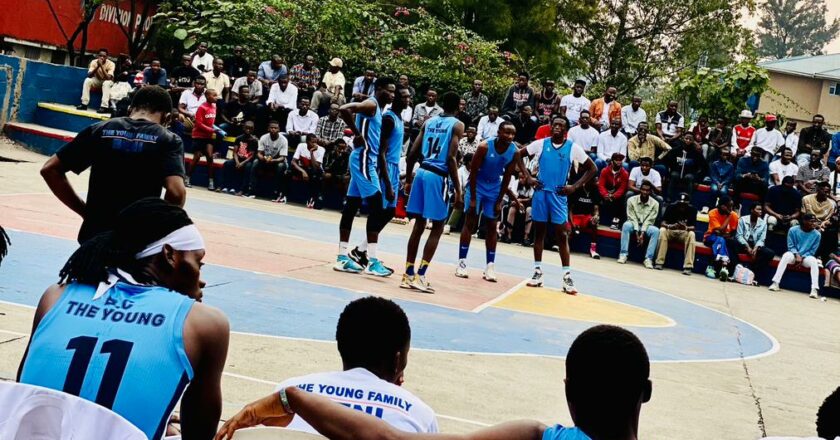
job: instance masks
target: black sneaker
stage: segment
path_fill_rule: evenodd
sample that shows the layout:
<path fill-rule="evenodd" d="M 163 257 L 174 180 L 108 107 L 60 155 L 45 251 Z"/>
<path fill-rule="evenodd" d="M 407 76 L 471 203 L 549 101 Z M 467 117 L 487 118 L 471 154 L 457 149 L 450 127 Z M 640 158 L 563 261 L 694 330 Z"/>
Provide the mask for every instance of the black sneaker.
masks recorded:
<path fill-rule="evenodd" d="M 88 108 L 89 107 L 85 104 L 81 104 L 75 107 L 77 108 L 75 109 L 80 110 L 87 110 Z"/>
<path fill-rule="evenodd" d="M 108 108 L 106 108 L 102 107 L 104 108 L 99 108 L 97 111 L 97 113 L 102 114 L 111 114 L 111 110 Z"/>
<path fill-rule="evenodd" d="M 526 238 L 523 239 L 522 244 L 523 247 L 531 247 L 532 245 L 532 243 L 530 239 L 526 237 Z"/>
<path fill-rule="evenodd" d="M 355 262 L 359 265 L 363 267 L 367 267 L 368 259 L 366 251 L 360 251 L 357 247 L 353 247 L 355 248 L 348 253 L 349 258 Z"/>

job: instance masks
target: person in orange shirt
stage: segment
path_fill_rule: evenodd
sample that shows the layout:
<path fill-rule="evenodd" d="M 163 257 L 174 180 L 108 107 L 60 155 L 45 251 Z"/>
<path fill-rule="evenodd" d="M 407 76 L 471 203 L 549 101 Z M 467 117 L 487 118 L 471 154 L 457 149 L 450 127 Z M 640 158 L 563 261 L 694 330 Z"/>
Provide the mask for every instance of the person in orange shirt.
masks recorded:
<path fill-rule="evenodd" d="M 710 278 L 718 278 L 722 281 L 728 281 L 730 271 L 737 261 L 738 255 L 737 251 L 738 247 L 734 238 L 740 216 L 733 209 L 733 204 L 729 196 L 720 196 L 717 208 L 709 212 L 708 228 L 704 235 L 703 243 L 712 249 L 713 261 L 707 266 L 706 276 Z"/>
<path fill-rule="evenodd" d="M 621 115 L 622 105 L 616 100 L 617 94 L 617 89 L 611 86 L 606 89 L 604 96 L 593 101 L 590 106 L 590 119 L 593 127 L 602 132 L 609 129 L 610 123 L 613 119 L 621 120 Z"/>

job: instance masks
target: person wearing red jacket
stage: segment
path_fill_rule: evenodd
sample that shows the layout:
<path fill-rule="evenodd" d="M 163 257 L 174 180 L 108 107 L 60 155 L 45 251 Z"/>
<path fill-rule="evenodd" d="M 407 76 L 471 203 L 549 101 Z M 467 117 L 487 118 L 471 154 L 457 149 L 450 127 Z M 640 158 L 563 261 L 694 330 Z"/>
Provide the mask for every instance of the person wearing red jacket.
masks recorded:
<path fill-rule="evenodd" d="M 625 157 L 622 153 L 616 152 L 612 154 L 610 164 L 602 170 L 598 179 L 598 188 L 602 201 L 603 218 L 612 218 L 610 229 L 618 230 L 619 226 L 623 221 L 623 218 L 626 214 L 624 207 L 624 196 L 628 188 L 629 174 L 623 167 L 623 162 Z"/>
<path fill-rule="evenodd" d="M 208 190 L 215 190 L 214 179 L 213 157 L 214 151 L 214 133 L 219 132 L 222 137 L 224 133 L 215 126 L 216 112 L 216 104 L 218 92 L 213 89 L 206 89 L 205 94 L 206 102 L 200 105 L 196 112 L 195 119 L 195 124 L 192 132 L 193 146 L 193 157 L 187 174 L 186 187 L 192 187 L 189 183 L 199 159 L 203 154 L 206 159 L 209 179 Z"/>

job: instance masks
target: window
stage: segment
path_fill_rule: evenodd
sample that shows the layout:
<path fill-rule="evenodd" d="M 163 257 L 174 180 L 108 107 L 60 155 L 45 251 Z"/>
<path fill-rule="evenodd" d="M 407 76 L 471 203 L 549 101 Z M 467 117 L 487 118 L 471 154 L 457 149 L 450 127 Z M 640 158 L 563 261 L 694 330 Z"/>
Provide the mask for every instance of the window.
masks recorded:
<path fill-rule="evenodd" d="M 840 85 L 836 82 L 833 82 L 829 83 L 829 95 L 840 96 Z"/>

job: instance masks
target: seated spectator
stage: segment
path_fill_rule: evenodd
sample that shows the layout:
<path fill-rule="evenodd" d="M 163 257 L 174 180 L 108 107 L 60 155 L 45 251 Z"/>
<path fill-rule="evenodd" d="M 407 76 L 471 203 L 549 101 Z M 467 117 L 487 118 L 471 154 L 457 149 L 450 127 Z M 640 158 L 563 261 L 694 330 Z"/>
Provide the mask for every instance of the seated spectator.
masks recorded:
<path fill-rule="evenodd" d="M 289 71 L 283 62 L 283 58 L 277 54 L 273 54 L 271 59 L 263 62 L 259 65 L 257 73 L 257 78 L 262 84 L 263 93 L 270 92 L 274 85 L 279 81 L 281 77 L 287 77 Z"/>
<path fill-rule="evenodd" d="M 697 211 L 691 204 L 691 196 L 687 193 L 680 193 L 677 200 L 666 208 L 659 231 L 659 238 L 657 255 L 655 265 L 656 270 L 662 270 L 671 240 L 682 243 L 684 247 L 684 260 L 682 274 L 691 275 L 694 266 L 695 248 L 695 234 L 694 234 Z"/>
<path fill-rule="evenodd" d="M 730 151 L 728 147 L 719 148 L 718 158 L 710 166 L 709 172 L 710 182 L 710 191 L 715 199 L 713 204 L 717 205 L 717 198 L 724 196 L 728 197 L 731 186 L 735 176 L 735 167 L 731 161 Z"/>
<path fill-rule="evenodd" d="M 774 251 L 765 246 L 767 230 L 767 224 L 763 218 L 763 209 L 761 204 L 754 204 L 750 211 L 750 215 L 740 218 L 736 232 L 736 240 L 738 243 L 737 252 L 740 254 L 747 254 L 751 260 L 750 268 L 757 276 L 767 268 L 775 256 Z"/>
<path fill-rule="evenodd" d="M 651 197 L 653 187 L 650 182 L 644 181 L 641 186 L 639 195 L 633 197 L 627 200 L 627 219 L 622 227 L 619 257 L 617 263 L 626 264 L 631 234 L 638 246 L 643 246 L 645 235 L 650 239 L 645 253 L 644 266 L 649 269 L 654 269 L 653 259 L 655 255 L 660 231 L 654 224 L 659 213 L 659 203 Z"/>
<path fill-rule="evenodd" d="M 781 147 L 779 152 L 781 157 L 777 160 L 771 162 L 768 168 L 770 176 L 770 187 L 771 187 L 781 184 L 782 178 L 789 176 L 794 177 L 798 174 L 799 168 L 793 160 L 793 152 L 785 147 Z"/>
<path fill-rule="evenodd" d="M 598 188 L 592 179 L 568 197 L 568 205 L 571 221 L 572 232 L 577 235 L 581 233 L 589 234 L 590 238 L 590 247 L 589 252 L 592 259 L 601 259 L 597 249 L 598 228 L 600 223 L 600 213 L 599 204 L 600 200 Z"/>
<path fill-rule="evenodd" d="M 488 113 L 489 100 L 486 94 L 483 93 L 483 81 L 477 79 L 473 81 L 473 85 L 471 90 L 463 94 L 462 97 L 466 102 L 466 111 L 472 119 L 471 125 L 477 123 L 481 117 Z M 496 133 L 498 128 L 497 126 L 492 133 Z"/>
<path fill-rule="evenodd" d="M 837 215 L 837 202 L 829 196 L 829 183 L 817 183 L 817 193 L 802 197 L 802 210 L 803 214 L 813 214 L 816 218 L 818 222 L 816 227 L 822 235 L 820 249 L 817 255 L 822 258 L 827 258 L 830 252 L 834 252 L 837 247 L 838 222 Z"/>
<path fill-rule="evenodd" d="M 451 206 L 450 204 L 451 211 L 444 227 L 444 234 L 449 235 L 452 229 L 457 227 L 463 215 L 464 211 L 463 206 L 458 207 L 456 204 L 452 203 L 452 198 L 450 197 Z M 470 172 L 470 165 L 474 154 L 465 154 L 461 160 L 458 170 L 458 176 L 461 188 L 466 188 L 466 187 Z M 407 165 L 403 165 L 404 168 Z M 401 176 L 403 173 L 401 170 Z"/>
<path fill-rule="evenodd" d="M 559 114 L 560 110 L 560 103 L 562 98 L 560 94 L 556 92 L 555 85 L 555 81 L 548 79 L 543 82 L 543 89 L 538 95 L 536 101 L 536 114 L 538 117 L 543 116 L 547 117 L 549 121 L 553 115 Z M 551 136 L 549 134 L 545 137 Z"/>
<path fill-rule="evenodd" d="M 458 110 L 455 115 L 456 119 L 457 119 L 463 123 L 466 128 L 472 124 L 471 119 L 468 113 L 466 113 L 466 100 L 460 99 L 459 103 Z"/>
<path fill-rule="evenodd" d="M 166 70 L 162 68 L 159 60 L 155 59 L 151 61 L 150 66 L 143 70 L 143 76 L 142 85 L 156 85 L 166 89 L 168 89 L 170 86 Z"/>
<path fill-rule="evenodd" d="M 568 132 L 567 138 L 582 147 L 596 164 L 597 167 L 599 157 L 597 152 L 597 148 L 599 140 L 599 131 L 590 125 L 590 115 L 589 110 L 582 110 L 579 115 L 578 120 L 578 124 L 571 128 Z M 548 132 L 550 137 L 550 123 Z M 603 168 L 602 166 L 599 170 Z"/>
<path fill-rule="evenodd" d="M 560 114 L 564 116 L 569 120 L 572 127 L 578 125 L 580 113 L 585 109 L 588 113 L 591 105 L 591 101 L 587 97 L 583 95 L 587 83 L 585 79 L 579 78 L 574 81 L 572 89 L 572 93 L 562 96 L 560 104 Z"/>
<path fill-rule="evenodd" d="M 231 91 L 230 101 L 234 101 L 238 99 L 238 91 L 244 86 L 248 87 L 249 91 L 250 101 L 256 104 L 262 99 L 263 91 L 262 82 L 257 80 L 257 73 L 253 70 L 249 70 L 246 75 L 235 80 L 232 86 Z"/>
<path fill-rule="evenodd" d="M 320 118 L 316 126 L 315 133 L 317 137 L 319 145 L 326 147 L 327 146 L 341 139 L 344 132 L 347 128 L 346 124 L 339 116 L 340 105 L 333 103 L 330 107 L 328 115 Z"/>
<path fill-rule="evenodd" d="M 532 225 L 531 211 L 532 211 L 531 203 L 535 192 L 525 175 L 520 174 L 517 182 L 515 196 L 508 204 L 508 209 L 505 223 L 503 225 L 503 231 L 501 239 L 503 243 L 511 243 L 513 238 L 512 235 L 514 227 L 518 221 L 522 221 L 524 225 L 523 232 L 522 246 L 527 247 L 532 245 L 530 237 L 530 233 Z"/>
<path fill-rule="evenodd" d="M 100 105 L 101 108 L 107 108 L 112 115 L 121 101 L 124 106 L 121 110 L 123 115 L 127 115 L 128 107 L 131 101 L 128 97 L 134 90 L 142 84 L 142 75 L 134 65 L 129 57 L 121 54 L 115 64 L 115 70 L 113 83 L 110 89 L 108 101 L 103 101 Z M 141 78 L 140 85 L 135 86 L 135 81 L 139 75 Z"/>
<path fill-rule="evenodd" d="M 510 120 L 514 119 L 524 106 L 530 106 L 532 110 L 536 104 L 536 95 L 534 91 L 529 85 L 530 75 L 526 72 L 520 72 L 516 81 L 513 85 L 509 87 L 502 105 L 501 113 L 505 118 Z"/>
<path fill-rule="evenodd" d="M 681 138 L 684 131 L 685 123 L 685 119 L 681 114 L 677 112 L 678 103 L 672 100 L 668 102 L 666 110 L 662 111 L 657 114 L 655 123 L 657 134 L 661 139 L 669 143 L 674 140 Z"/>
<path fill-rule="evenodd" d="M 704 115 L 700 115 L 695 125 L 694 123 L 689 130 L 693 135 L 697 144 L 702 146 L 704 157 L 709 158 L 709 135 L 710 131 L 708 117 Z"/>
<path fill-rule="evenodd" d="M 731 131 L 726 124 L 726 118 L 720 117 L 716 120 L 715 127 L 710 130 L 707 137 L 709 145 L 707 152 L 707 159 L 710 161 L 716 161 L 723 149 L 728 149 L 730 156 L 734 153 L 731 148 L 731 142 L 732 136 Z"/>
<path fill-rule="evenodd" d="M 374 95 L 374 91 L 376 79 L 376 75 L 374 71 L 370 69 L 367 69 L 362 76 L 356 78 L 353 85 L 352 92 L 352 102 L 360 102 Z"/>
<path fill-rule="evenodd" d="M 749 153 L 752 142 L 756 129 L 750 123 L 753 118 L 752 111 L 744 109 L 739 116 L 739 124 L 733 127 L 732 131 L 731 144 L 732 151 L 737 159 L 739 159 Z"/>
<path fill-rule="evenodd" d="M 347 143 L 343 139 L 339 138 L 332 143 L 329 148 L 325 147 L 326 150 L 322 166 L 324 170 L 323 189 L 324 192 L 331 188 L 336 188 L 339 194 L 346 194 L 346 190 L 349 182 L 349 160 L 350 150 Z"/>
<path fill-rule="evenodd" d="M 311 99 L 314 92 L 321 81 L 321 72 L 319 68 L 315 66 L 315 58 L 311 55 L 306 55 L 303 63 L 294 65 L 289 71 L 290 81 L 296 85 L 301 95 Z"/>
<path fill-rule="evenodd" d="M 498 131 L 500 125 L 503 120 L 499 118 L 499 109 L 494 106 L 490 106 L 488 112 L 488 114 L 480 118 L 477 129 L 477 138 L 481 141 L 495 137 Z M 415 107 L 415 119 L 416 117 L 416 111 L 417 107 Z"/>
<path fill-rule="evenodd" d="M 608 85 L 603 97 L 593 100 L 590 105 L 589 109 L 591 116 L 593 127 L 602 132 L 608 130 L 611 126 L 613 121 L 617 119 L 619 122 L 619 130 L 621 129 L 622 107 L 620 103 L 616 100 L 617 94 L 617 88 Z"/>
<path fill-rule="evenodd" d="M 192 131 L 195 124 L 195 116 L 199 107 L 206 102 L 205 89 L 206 91 L 206 80 L 200 76 L 194 80 L 193 87 L 182 92 L 178 103 L 178 118 L 180 126 L 175 129 L 183 136 L 188 136 Z"/>
<path fill-rule="evenodd" d="M 214 166 L 214 136 L 218 132 L 221 136 L 225 136 L 224 132 L 220 130 L 215 126 L 216 114 L 216 104 L 218 93 L 213 89 L 209 88 L 205 90 L 205 102 L 200 105 L 195 115 L 195 124 L 192 131 L 193 147 L 193 156 L 185 178 L 185 187 L 191 187 L 190 180 L 201 157 L 204 156 L 209 179 L 208 190 L 215 191 L 214 178 L 215 169 Z"/>
<path fill-rule="evenodd" d="M 285 135 L 290 145 L 297 146 L 304 143 L 307 135 L 316 133 L 319 120 L 317 114 L 309 109 L 310 103 L 309 99 L 305 98 L 299 100 L 298 105 L 298 111 L 290 113 L 287 120 Z"/>
<path fill-rule="evenodd" d="M 320 118 L 328 115 L 330 106 L 332 105 L 333 95 L 328 90 L 324 82 L 319 82 L 318 86 L 312 94 L 311 106 L 312 108 Z"/>
<path fill-rule="evenodd" d="M 599 134 L 597 144 L 597 158 L 595 162 L 599 171 L 605 167 L 614 153 L 619 153 L 625 157 L 627 153 L 627 146 L 628 142 L 626 136 L 620 132 L 621 126 L 621 120 L 617 118 L 611 121 L 609 125 L 609 129 Z M 628 164 L 623 162 L 622 166 L 626 169 L 629 169 Z"/>
<path fill-rule="evenodd" d="M 723 281 L 728 281 L 730 270 L 735 267 L 733 260 L 737 261 L 738 256 L 737 252 L 738 248 L 735 236 L 738 226 L 739 216 L 733 209 L 733 203 L 726 195 L 719 198 L 718 207 L 708 213 L 708 228 L 704 235 L 703 243 L 711 249 L 713 261 L 706 267 L 706 276 L 710 278 L 719 278 Z"/>
<path fill-rule="evenodd" d="M 101 89 L 102 93 L 102 98 L 99 113 L 111 113 L 109 108 L 111 88 L 114 83 L 114 77 L 116 66 L 113 61 L 108 59 L 108 50 L 103 48 L 98 51 L 97 57 L 90 62 L 88 69 L 87 76 L 83 83 L 81 103 L 76 109 L 83 110 L 87 110 L 90 99 L 90 92 L 91 88 L 97 87 Z"/>
<path fill-rule="evenodd" d="M 768 187 L 769 171 L 769 165 L 762 159 L 763 153 L 762 149 L 756 147 L 751 150 L 749 157 L 742 157 L 738 160 L 735 173 L 734 196 L 734 202 L 740 206 L 742 195 L 744 193 L 749 193 L 759 196 L 759 201 L 763 201 Z"/>
<path fill-rule="evenodd" d="M 253 134 L 254 130 L 254 121 L 245 121 L 242 129 L 243 133 L 236 138 L 233 145 L 234 150 L 232 159 L 225 161 L 223 167 L 223 182 L 224 188 L 221 188 L 221 192 L 231 193 L 229 194 L 241 193 L 246 186 L 252 168 L 256 162 L 259 139 Z"/>
<path fill-rule="evenodd" d="M 785 145 L 785 140 L 783 135 L 776 127 L 777 121 L 776 116 L 768 113 L 765 117 L 765 126 L 755 130 L 750 143 L 750 148 L 758 147 L 764 150 L 763 159 L 769 162 L 779 149 Z"/>
<path fill-rule="evenodd" d="M 287 123 L 289 113 L 296 109 L 298 104 L 298 91 L 295 85 L 290 83 L 287 76 L 281 76 L 271 87 L 265 109 L 269 119 L 276 120 L 285 128 Z"/>
<path fill-rule="evenodd" d="M 770 291 L 780 291 L 779 285 L 788 265 L 792 263 L 796 266 L 802 266 L 809 269 L 811 282 L 810 298 L 819 298 L 819 277 L 820 263 L 816 256 L 820 243 L 820 234 L 817 228 L 819 220 L 812 214 L 808 213 L 803 216 L 801 224 L 793 227 L 788 231 L 787 242 L 787 251 L 782 256 L 769 288 Z"/>
<path fill-rule="evenodd" d="M 637 126 L 637 130 L 636 135 L 629 139 L 627 149 L 629 168 L 631 169 L 639 166 L 639 160 L 643 157 L 649 157 L 654 159 L 654 167 L 663 177 L 668 174 L 667 166 L 660 162 L 672 148 L 670 145 L 658 137 L 649 133 L 647 122 L 640 122 Z"/>
<path fill-rule="evenodd" d="M 220 128 L 232 135 L 238 135 L 242 133 L 245 122 L 255 123 L 258 117 L 259 108 L 251 99 L 249 86 L 243 84 L 236 95 L 237 99 L 226 104 L 222 113 L 224 122 L 225 123 L 219 124 Z"/>
<path fill-rule="evenodd" d="M 812 119 L 812 126 L 802 129 L 800 133 L 797 155 L 810 155 L 811 152 L 816 150 L 820 152 L 822 158 L 830 151 L 831 136 L 824 127 L 825 118 L 819 114 L 815 114 Z M 832 168 L 834 162 L 830 162 L 826 165 Z"/>
<path fill-rule="evenodd" d="M 800 166 L 797 173 L 795 181 L 798 189 L 804 195 L 812 194 L 816 192 L 816 184 L 823 181 L 827 182 L 831 174 L 831 170 L 823 164 L 820 151 L 812 151 L 809 156 L 810 160 L 807 164 Z"/>
<path fill-rule="evenodd" d="M 671 144 L 673 147 L 662 160 L 663 164 L 667 166 L 670 175 L 667 200 L 675 200 L 677 196 L 680 192 L 693 193 L 695 180 L 708 170 L 708 166 L 702 153 L 702 147 L 695 142 L 694 137 L 691 133 L 686 133 L 679 139 L 674 140 Z"/>
<path fill-rule="evenodd" d="M 631 100 L 631 104 L 624 106 L 621 111 L 622 128 L 622 132 L 630 139 L 636 135 L 638 129 L 638 125 L 642 122 L 647 123 L 647 115 L 645 110 L 641 107 L 642 101 L 642 97 L 634 95 Z"/>
<path fill-rule="evenodd" d="M 539 125 L 535 134 L 535 140 L 545 139 L 551 135 L 550 116 L 539 115 L 537 123 Z"/>
<path fill-rule="evenodd" d="M 409 92 L 409 99 L 413 99 L 416 93 L 415 89 L 412 85 L 411 87 L 408 76 L 404 74 L 400 74 L 398 78 L 398 84 L 404 88 Z"/>
<path fill-rule="evenodd" d="M 247 59 L 243 56 L 244 52 L 244 48 L 238 45 L 233 48 L 233 56 L 224 61 L 224 65 L 226 66 L 225 72 L 233 82 L 246 76 L 250 69 L 250 65 Z M 239 90 L 235 88 L 231 90 Z"/>
<path fill-rule="evenodd" d="M 639 161 L 640 166 L 632 169 L 629 174 L 628 188 L 626 196 L 628 198 L 633 196 L 639 193 L 642 182 L 647 181 L 653 185 L 653 191 L 651 195 L 662 205 L 662 188 L 661 177 L 657 170 L 652 169 L 653 161 L 650 157 L 644 157 Z"/>
<path fill-rule="evenodd" d="M 257 157 L 257 161 L 252 167 L 248 182 L 242 195 L 251 198 L 255 197 L 254 192 L 256 185 L 259 171 L 274 173 L 275 181 L 275 186 L 273 198 L 274 202 L 279 203 L 286 203 L 284 187 L 285 175 L 288 168 L 286 161 L 288 154 L 288 143 L 285 137 L 280 134 L 280 127 L 278 121 L 270 121 L 268 127 L 268 132 L 260 137 L 258 144 Z"/>
<path fill-rule="evenodd" d="M 514 141 L 522 145 L 526 145 L 534 140 L 537 128 L 537 123 L 532 118 L 532 107 L 529 105 L 525 105 L 520 108 L 517 116 L 511 118 L 511 121 L 516 129 L 516 136 Z"/>
<path fill-rule="evenodd" d="M 625 214 L 625 201 L 624 196 L 628 188 L 629 174 L 622 166 L 624 157 L 621 153 L 613 153 L 611 159 L 610 166 L 604 168 L 600 173 L 598 180 L 599 193 L 602 200 L 602 208 L 607 219 L 611 219 L 611 229 L 617 230 Z"/>
<path fill-rule="evenodd" d="M 172 69 L 169 78 L 171 86 L 169 90 L 174 102 L 177 102 L 182 95 L 184 91 L 191 89 L 193 86 L 195 79 L 201 76 L 201 72 L 192 66 L 192 59 L 190 55 L 186 54 L 182 56 L 181 64 Z"/>
<path fill-rule="evenodd" d="M 792 120 L 788 120 L 785 127 L 785 131 L 783 132 L 783 136 L 785 140 L 785 146 L 792 150 L 796 161 L 799 166 L 803 165 L 806 163 L 798 164 L 798 153 L 797 155 L 799 136 L 796 132 L 797 122 Z"/>
<path fill-rule="evenodd" d="M 332 94 L 336 98 L 344 99 L 344 89 L 346 82 L 345 78 L 341 70 L 343 66 L 343 61 L 339 58 L 336 57 L 330 60 L 328 70 L 324 75 L 322 81 L 326 84 L 328 92 Z M 335 102 L 343 106 L 343 102 Z"/>
<path fill-rule="evenodd" d="M 413 114 L 412 127 L 412 139 L 417 135 L 425 122 L 432 117 L 437 116 L 443 113 L 443 109 L 437 104 L 438 93 L 433 89 L 429 89 L 426 94 L 426 101 L 415 106 Z M 496 136 L 497 130 L 492 132 L 491 138 Z"/>
<path fill-rule="evenodd" d="M 458 149 L 458 153 L 461 158 L 467 154 L 474 154 L 477 148 L 481 141 L 477 137 L 477 132 L 476 128 L 471 126 L 467 126 L 464 132 L 464 135 L 459 142 Z"/>
<path fill-rule="evenodd" d="M 212 67 L 215 57 L 208 52 L 208 43 L 204 42 L 200 42 L 192 57 L 192 65 L 202 73 L 206 73 L 211 71 L 213 66 Z"/>
<path fill-rule="evenodd" d="M 212 63 L 212 70 L 203 74 L 204 77 L 207 81 L 207 88 L 216 90 L 220 98 L 220 103 L 227 101 L 231 85 L 230 79 L 227 74 L 224 73 L 224 61 L 220 58 L 216 58 Z"/>
<path fill-rule="evenodd" d="M 782 184 L 769 189 L 764 202 L 764 207 L 767 215 L 766 218 L 767 226 L 770 231 L 785 231 L 791 227 L 797 225 L 801 212 L 803 199 L 799 192 L 794 188 L 792 177 L 788 176 L 782 180 Z"/>
<path fill-rule="evenodd" d="M 317 137 L 311 133 L 305 136 L 305 145 L 300 145 L 295 151 L 292 161 L 292 168 L 291 175 L 296 176 L 308 184 L 309 192 L 309 198 L 307 202 L 307 208 L 321 209 L 323 205 L 323 199 L 321 191 L 324 171 L 322 165 L 325 153 L 325 148 L 317 145 Z"/>

